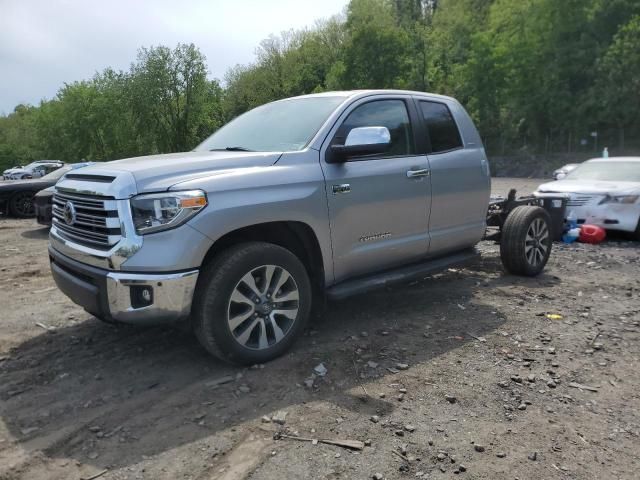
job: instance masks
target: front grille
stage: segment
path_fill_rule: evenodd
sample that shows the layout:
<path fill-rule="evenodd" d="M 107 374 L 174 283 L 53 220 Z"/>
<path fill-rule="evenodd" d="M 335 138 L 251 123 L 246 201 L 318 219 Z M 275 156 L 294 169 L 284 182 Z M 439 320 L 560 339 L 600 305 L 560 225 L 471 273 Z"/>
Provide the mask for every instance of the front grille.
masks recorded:
<path fill-rule="evenodd" d="M 569 207 L 574 206 L 582 206 L 592 202 L 596 197 L 592 195 L 571 195 L 571 198 L 568 200 L 567 205 Z"/>
<path fill-rule="evenodd" d="M 116 203 L 113 197 L 89 195 L 56 190 L 53 199 L 52 213 L 53 217 L 52 222 L 61 237 L 79 244 L 98 249 L 107 250 L 120 241 L 122 234 Z M 65 207 L 69 203 L 75 208 L 75 219 L 70 225 L 65 217 Z"/>

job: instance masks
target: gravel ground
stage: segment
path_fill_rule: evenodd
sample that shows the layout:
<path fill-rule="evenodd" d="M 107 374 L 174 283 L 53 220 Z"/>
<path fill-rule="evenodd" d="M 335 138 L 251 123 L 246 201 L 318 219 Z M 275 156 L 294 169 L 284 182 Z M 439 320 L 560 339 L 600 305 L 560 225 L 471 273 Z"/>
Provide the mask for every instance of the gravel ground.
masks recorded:
<path fill-rule="evenodd" d="M 503 274 L 496 244 L 481 242 L 481 258 L 466 269 L 451 269 L 420 281 L 333 303 L 287 355 L 268 364 L 247 369 L 228 366 L 207 356 L 190 334 L 168 328 L 117 327 L 103 324 L 68 301 L 54 286 L 48 271 L 46 232 L 31 221 L 0 219 L 0 452 L 0 479 L 85 479 L 106 471 L 100 479 L 426 479 L 638 479 L 640 463 L 640 262 L 639 245 L 619 237 L 599 246 L 556 244 L 546 272 L 534 279 Z M 367 445 L 359 452 L 332 445 L 277 437 L 280 433 L 315 439 L 359 440 Z M 493 191 L 503 194 L 513 185 L 524 195 L 541 181 L 498 179 Z M 313 376 L 320 362 L 328 369 L 325 376 Z"/>

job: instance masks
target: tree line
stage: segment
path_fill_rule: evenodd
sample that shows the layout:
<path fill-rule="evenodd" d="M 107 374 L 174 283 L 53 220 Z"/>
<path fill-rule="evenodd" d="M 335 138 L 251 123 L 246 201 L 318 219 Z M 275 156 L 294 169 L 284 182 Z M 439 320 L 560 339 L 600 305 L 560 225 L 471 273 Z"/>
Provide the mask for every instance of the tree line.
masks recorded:
<path fill-rule="evenodd" d="M 594 150 L 606 144 L 617 152 L 640 150 L 640 1 L 626 0 L 351 0 L 343 13 L 316 23 L 315 27 L 268 37 L 257 46 L 255 63 L 232 67 L 221 81 L 208 79 L 206 59 L 195 45 L 161 46 L 139 49 L 138 56 L 127 71 L 104 70 L 90 79 L 64 85 L 53 99 L 41 101 L 39 105 L 18 105 L 12 113 L 0 117 L 0 165 L 4 167 L 46 157 L 72 162 L 83 159 L 99 161 L 191 149 L 228 120 L 260 104 L 285 97 L 328 90 L 394 88 L 434 92 L 456 97 L 474 118 L 489 154 L 572 152 Z"/>

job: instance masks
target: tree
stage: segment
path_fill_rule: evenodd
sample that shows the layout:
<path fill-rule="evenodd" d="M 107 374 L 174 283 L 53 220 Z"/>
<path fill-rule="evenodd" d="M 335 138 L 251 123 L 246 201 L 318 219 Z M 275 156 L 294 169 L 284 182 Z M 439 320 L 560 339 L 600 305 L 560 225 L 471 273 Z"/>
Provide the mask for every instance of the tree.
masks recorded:
<path fill-rule="evenodd" d="M 636 135 L 640 124 L 640 15 L 636 15 L 625 25 L 621 27 L 598 66 L 598 79 L 593 95 L 600 100 L 599 105 L 599 118 L 602 123 L 615 125 L 619 133 L 619 149 L 625 149 L 625 129 L 636 127 Z"/>
<path fill-rule="evenodd" d="M 0 169 L 4 169 L 26 163 L 39 157 L 40 155 L 40 144 L 36 132 L 35 124 L 39 111 L 37 107 L 26 105 L 17 105 L 13 112 L 6 116 L 0 116 Z"/>
<path fill-rule="evenodd" d="M 383 0 L 352 0 L 347 9 L 346 38 L 341 63 L 335 70 L 337 79 L 341 87 L 349 89 L 380 88 L 402 88 L 407 86 L 408 73 L 411 69 L 410 54 L 410 39 L 407 31 L 398 24 L 391 3 Z"/>
<path fill-rule="evenodd" d="M 207 77 L 206 59 L 194 45 L 142 48 L 128 71 L 107 69 L 88 80 L 63 85 L 56 97 L 34 106 L 18 106 L 10 115 L 0 116 L 0 164 L 6 166 L 41 158 L 106 160 L 148 154 L 189 150 L 227 121 L 258 105 L 285 97 L 330 90 L 374 88 L 407 88 L 456 96 L 473 117 L 490 154 L 519 151 L 548 152 L 580 148 L 578 140 L 598 129 L 600 139 L 608 144 L 616 137 L 621 147 L 640 146 L 640 58 L 640 1 L 630 0 L 351 0 L 344 13 L 318 23 L 312 28 L 273 35 L 259 44 L 253 64 L 235 66 L 226 73 L 224 85 Z"/>
<path fill-rule="evenodd" d="M 194 45 L 179 44 L 174 50 L 161 46 L 141 49 L 138 54 L 137 62 L 132 65 L 130 75 L 130 91 L 134 117 L 140 142 L 149 153 L 186 151 L 192 148 L 199 142 L 200 123 L 209 121 L 212 112 L 206 110 L 212 106 L 207 100 L 207 96 L 212 90 L 207 78 L 207 70 L 204 57 Z"/>
<path fill-rule="evenodd" d="M 409 88 L 417 90 L 427 91 L 430 85 L 428 66 L 430 50 L 429 35 L 432 25 L 435 12 L 437 8 L 437 0 L 394 0 L 393 5 L 394 11 L 397 22 L 407 32 L 409 37 L 410 55 L 409 62 L 411 66 L 410 76 L 408 80 Z"/>
<path fill-rule="evenodd" d="M 331 73 L 332 67 L 339 58 L 344 40 L 344 29 L 342 21 L 336 16 L 328 20 L 317 23 L 315 29 L 309 30 L 283 32 L 280 36 L 272 36 L 261 42 L 256 52 L 257 60 L 255 64 L 246 66 L 237 66 L 229 70 L 225 78 L 227 87 L 224 96 L 224 108 L 227 119 L 231 119 L 249 109 L 267 102 L 287 97 L 322 91 L 332 87 Z"/>

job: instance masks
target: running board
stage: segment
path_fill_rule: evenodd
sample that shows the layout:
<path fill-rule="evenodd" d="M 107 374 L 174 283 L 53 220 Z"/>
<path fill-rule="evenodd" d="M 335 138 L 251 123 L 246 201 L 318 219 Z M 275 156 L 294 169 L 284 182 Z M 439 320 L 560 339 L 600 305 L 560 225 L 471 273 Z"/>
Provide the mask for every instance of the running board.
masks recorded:
<path fill-rule="evenodd" d="M 470 262 L 480 257 L 480 254 L 475 250 L 465 250 L 465 251 L 446 256 L 428 260 L 418 264 L 414 264 L 359 278 L 348 280 L 328 288 L 326 292 L 328 298 L 332 300 L 339 300 L 350 296 L 367 292 L 373 290 L 383 288 L 388 285 L 419 279 L 431 274 L 436 273 L 454 265 L 458 265 Z"/>

